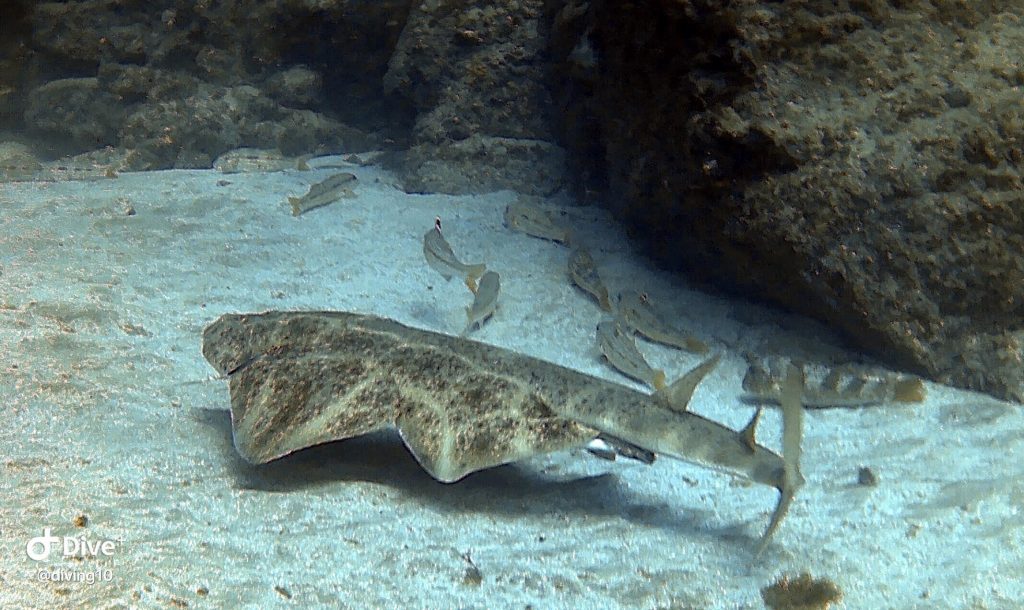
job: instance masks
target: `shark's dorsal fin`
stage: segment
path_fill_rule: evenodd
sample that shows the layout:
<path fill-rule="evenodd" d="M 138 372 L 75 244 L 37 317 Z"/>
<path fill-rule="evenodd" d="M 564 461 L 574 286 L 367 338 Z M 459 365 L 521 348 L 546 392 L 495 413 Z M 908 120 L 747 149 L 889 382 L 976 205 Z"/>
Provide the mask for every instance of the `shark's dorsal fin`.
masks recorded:
<path fill-rule="evenodd" d="M 680 413 L 687 412 L 689 403 L 696 388 L 706 375 L 716 367 L 722 354 L 716 354 L 682 376 L 670 385 L 655 394 L 671 409 Z"/>

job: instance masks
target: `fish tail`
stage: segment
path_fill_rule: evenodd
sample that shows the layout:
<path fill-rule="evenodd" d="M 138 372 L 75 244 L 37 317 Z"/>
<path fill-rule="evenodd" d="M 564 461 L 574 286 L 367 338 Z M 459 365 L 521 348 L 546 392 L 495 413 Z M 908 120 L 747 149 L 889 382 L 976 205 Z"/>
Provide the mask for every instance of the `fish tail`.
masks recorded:
<path fill-rule="evenodd" d="M 293 217 L 294 216 L 298 216 L 301 212 L 301 199 L 297 197 L 288 196 L 288 200 L 290 204 Z"/>
<path fill-rule="evenodd" d="M 925 398 L 925 389 L 922 380 L 916 378 L 911 379 L 904 379 L 897 381 L 894 387 L 894 402 L 922 402 Z"/>
<path fill-rule="evenodd" d="M 487 271 L 486 264 L 477 264 L 475 265 L 467 265 L 465 272 L 467 277 L 476 280 L 483 276 L 486 271 Z"/>
<path fill-rule="evenodd" d="M 685 337 L 685 350 L 698 354 L 702 354 L 707 353 L 709 349 L 706 343 L 693 337 Z"/>
<path fill-rule="evenodd" d="M 465 307 L 467 323 L 463 330 L 460 334 L 460 337 L 464 337 L 468 336 L 473 329 L 475 325 L 472 312 L 473 311 L 471 306 Z"/>
<path fill-rule="evenodd" d="M 477 284 L 476 279 L 472 277 L 467 275 L 464 282 L 468 289 L 475 295 L 476 295 L 478 288 Z M 467 312 L 468 312 L 470 308 L 467 308 Z"/>
<path fill-rule="evenodd" d="M 659 369 L 654 371 L 653 379 L 652 384 L 656 391 L 660 392 L 665 390 L 667 386 L 666 381 L 666 373 L 662 370 Z"/>

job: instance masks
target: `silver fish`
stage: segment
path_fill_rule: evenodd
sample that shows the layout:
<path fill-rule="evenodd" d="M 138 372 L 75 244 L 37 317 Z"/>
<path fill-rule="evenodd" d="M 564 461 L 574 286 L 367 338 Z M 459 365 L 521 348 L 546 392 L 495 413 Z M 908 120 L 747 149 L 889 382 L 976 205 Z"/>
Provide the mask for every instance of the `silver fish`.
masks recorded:
<path fill-rule="evenodd" d="M 473 294 L 477 292 L 477 281 L 486 271 L 486 264 L 465 264 L 458 260 L 450 245 L 444 237 L 441 230 L 441 219 L 437 216 L 433 228 L 424 234 L 423 245 L 424 256 L 429 266 L 435 270 L 447 281 L 456 275 L 464 278 L 464 282 Z"/>
<path fill-rule="evenodd" d="M 118 174 L 112 165 L 104 166 L 86 163 L 76 162 L 73 159 L 71 163 L 56 162 L 44 164 L 30 162 L 6 164 L 0 161 L 0 183 L 7 182 L 25 182 L 29 181 L 46 182 L 80 181 L 87 182 L 118 178 Z"/>
<path fill-rule="evenodd" d="M 801 367 L 801 373 L 807 377 L 801 398 L 803 403 L 810 408 L 846 407 L 850 408 L 870 406 L 888 403 L 912 403 L 924 401 L 925 389 L 922 380 L 916 377 L 849 364 L 824 369 L 824 374 L 812 376 Z M 781 401 L 783 383 L 789 362 L 781 358 L 759 359 L 748 356 L 749 366 L 741 387 L 747 394 L 745 400 L 752 402 L 764 402 L 777 403 Z"/>
<path fill-rule="evenodd" d="M 482 326 L 487 319 L 492 316 L 496 309 L 500 290 L 500 279 L 498 273 L 491 271 L 486 271 L 481 278 L 472 305 L 466 308 L 467 324 L 461 336 L 468 335 L 474 327 Z"/>
<path fill-rule="evenodd" d="M 599 274 L 595 263 L 588 251 L 578 245 L 572 252 L 569 259 L 568 268 L 570 277 L 577 286 L 597 299 L 601 308 L 608 312 L 613 311 L 608 291 Z"/>
<path fill-rule="evenodd" d="M 597 337 L 600 350 L 609 363 L 622 373 L 649 385 L 660 391 L 666 389 L 666 377 L 664 371 L 652 368 L 637 348 L 631 332 L 620 320 L 604 320 L 597 325 Z"/>
<path fill-rule="evenodd" d="M 279 151 L 271 149 L 240 148 L 223 153 L 213 162 L 213 168 L 222 173 L 237 173 L 272 172 L 293 169 L 305 171 L 310 169 L 307 162 L 309 155 L 296 158 L 288 158 L 282 155 Z"/>
<path fill-rule="evenodd" d="M 708 352 L 708 346 L 698 339 L 672 326 L 663 320 L 652 308 L 646 295 L 632 290 L 627 290 L 620 293 L 618 297 L 618 312 L 629 327 L 650 340 L 694 353 L 702 354 Z"/>
<path fill-rule="evenodd" d="M 570 234 L 568 230 L 554 219 L 550 213 L 540 207 L 524 202 L 520 199 L 508 205 L 505 210 L 504 219 L 506 227 L 512 230 L 536 237 L 553 241 L 562 244 L 568 244 L 570 240 Z"/>
<path fill-rule="evenodd" d="M 301 197 L 288 197 L 293 216 L 297 216 L 311 210 L 328 205 L 341 198 L 354 198 L 355 194 L 350 188 L 357 180 L 355 175 L 347 172 L 343 172 L 332 175 L 320 182 L 311 185 L 307 193 Z"/>

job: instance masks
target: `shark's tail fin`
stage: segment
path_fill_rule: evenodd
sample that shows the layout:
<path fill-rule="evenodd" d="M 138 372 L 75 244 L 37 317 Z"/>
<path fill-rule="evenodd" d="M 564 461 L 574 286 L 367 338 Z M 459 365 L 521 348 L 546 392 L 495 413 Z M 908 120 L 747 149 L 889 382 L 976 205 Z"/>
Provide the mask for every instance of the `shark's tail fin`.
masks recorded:
<path fill-rule="evenodd" d="M 779 488 L 780 498 L 758 548 L 758 554 L 764 549 L 786 515 L 797 491 L 805 482 L 799 467 L 802 449 L 803 419 L 803 409 L 801 400 L 804 384 L 804 374 L 802 368 L 790 363 L 783 383 L 780 400 L 783 418 L 783 451 L 784 469 L 782 481 Z"/>
<path fill-rule="evenodd" d="M 654 371 L 653 377 L 651 382 L 656 391 L 663 391 L 667 389 L 665 371 L 658 369 Z"/>

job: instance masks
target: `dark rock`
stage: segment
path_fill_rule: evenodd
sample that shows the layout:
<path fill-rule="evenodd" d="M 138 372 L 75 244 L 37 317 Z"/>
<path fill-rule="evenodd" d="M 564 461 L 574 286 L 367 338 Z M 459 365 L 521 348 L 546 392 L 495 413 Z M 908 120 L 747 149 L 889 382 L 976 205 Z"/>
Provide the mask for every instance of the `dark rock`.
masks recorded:
<path fill-rule="evenodd" d="M 147 151 L 145 158 L 155 167 L 210 167 L 214 159 L 225 151 L 240 147 L 275 148 L 292 155 L 323 150 L 361 150 L 375 145 L 374 139 L 360 131 L 311 111 L 283 108 L 251 85 L 224 88 L 201 84 L 196 93 L 181 100 L 169 100 L 163 103 L 141 105 L 125 122 L 120 141 L 129 148 Z"/>
<path fill-rule="evenodd" d="M 546 141 L 473 135 L 466 138 L 441 145 L 431 143 L 414 145 L 405 153 L 403 161 L 399 166 L 404 172 L 404 188 L 410 192 L 483 193 L 508 188 L 535 195 L 550 195 L 563 185 L 564 151 L 558 146 Z"/>
<path fill-rule="evenodd" d="M 20 125 L 24 110 L 29 82 L 34 88 L 39 82 L 34 82 L 31 75 L 30 48 L 32 26 L 29 16 L 32 8 L 24 2 L 16 0 L 0 3 L 0 23 L 4 32 L 0 39 L 0 128 Z"/>
<path fill-rule="evenodd" d="M 88 78 L 70 78 L 51 81 L 36 88 L 29 95 L 30 102 L 25 113 L 25 123 L 48 138 L 66 141 L 78 150 L 91 150 L 116 143 L 115 135 L 127 111 L 115 95 L 100 88 L 98 78 Z"/>
<path fill-rule="evenodd" d="M 318 73 L 304 66 L 295 66 L 282 72 L 276 73 L 267 80 L 266 85 L 267 91 L 270 96 L 284 106 L 303 108 L 314 106 L 319 100 L 323 84 L 323 79 Z"/>
<path fill-rule="evenodd" d="M 24 108 L 25 126 L 52 142 L 54 154 L 73 154 L 104 144 L 133 148 L 134 168 L 200 167 L 222 153 L 238 146 L 275 147 L 292 152 L 340 151 L 339 146 L 380 146 L 380 139 L 367 136 L 367 130 L 408 127 L 407 107 L 383 93 L 382 77 L 403 23 L 409 0 L 382 0 L 355 11 L 345 2 L 242 0 L 219 2 L 96 0 L 34 3 L 12 0 L 19 9 L 0 13 L 19 16 L 26 50 L 20 54 L 25 60 L 8 66 L 0 60 L 0 96 L 18 104 L 30 97 L 3 83 L 8 72 L 30 83 L 32 103 Z M 53 89 L 39 86 L 60 80 L 59 93 L 74 95 L 54 105 Z"/>
<path fill-rule="evenodd" d="M 407 189 L 462 193 L 511 188 L 532 192 L 548 192 L 562 182 L 563 156 L 549 127 L 551 100 L 545 85 L 545 61 L 546 33 L 541 0 L 506 0 L 479 6 L 469 2 L 418 4 L 411 12 L 383 81 L 388 90 L 406 97 L 418 113 L 412 132 L 413 145 L 400 172 Z"/>
<path fill-rule="evenodd" d="M 195 94 L 202 81 L 185 72 L 167 70 L 153 67 L 109 62 L 101 64 L 98 70 L 99 87 L 118 97 L 120 103 L 132 105 L 152 101 L 160 101 L 164 102 Z"/>
<path fill-rule="evenodd" d="M 595 0 L 588 5 L 570 5 L 554 13 L 551 49 L 557 64 L 552 88 L 564 113 L 559 121 L 583 190 L 604 190 L 613 207 L 659 260 L 720 286 L 777 302 L 822 319 L 845 332 L 852 342 L 891 363 L 943 381 L 1024 400 L 1024 370 L 1020 342 L 1024 337 L 1024 199 L 1020 172 L 1024 131 L 1018 104 L 1024 69 L 1006 60 L 1024 41 L 1015 21 L 1015 3 L 941 3 L 926 12 L 918 3 L 857 2 L 844 9 L 825 1 L 790 3 L 643 0 L 626 5 L 612 0 Z"/>

